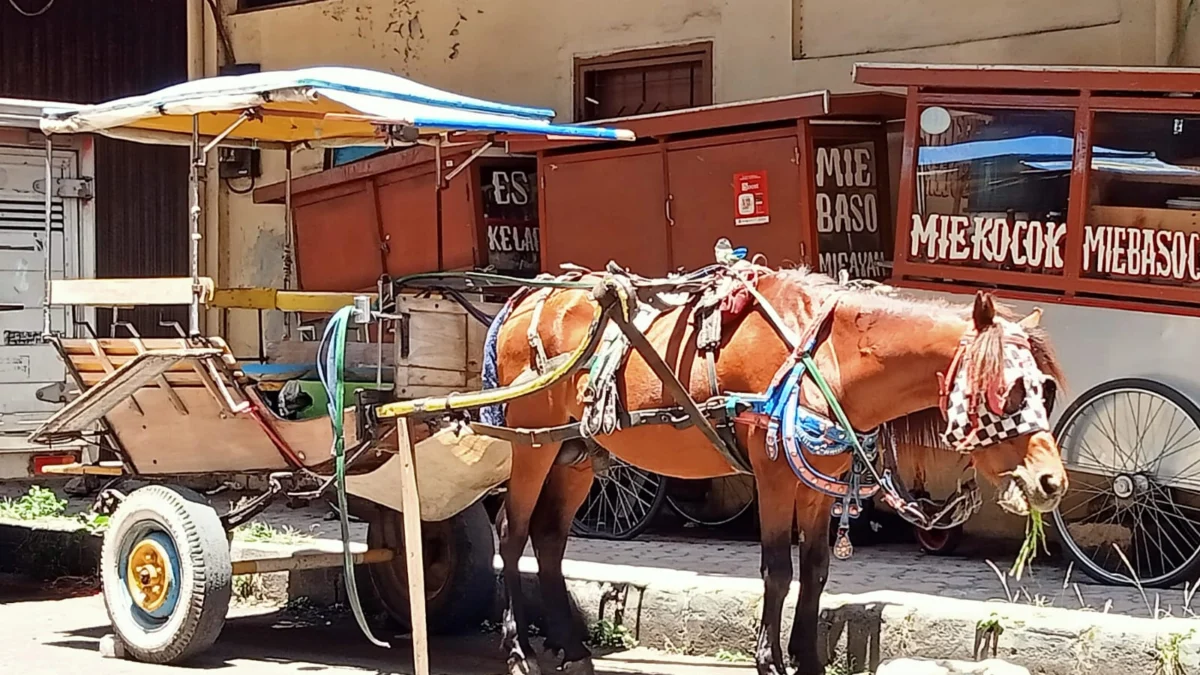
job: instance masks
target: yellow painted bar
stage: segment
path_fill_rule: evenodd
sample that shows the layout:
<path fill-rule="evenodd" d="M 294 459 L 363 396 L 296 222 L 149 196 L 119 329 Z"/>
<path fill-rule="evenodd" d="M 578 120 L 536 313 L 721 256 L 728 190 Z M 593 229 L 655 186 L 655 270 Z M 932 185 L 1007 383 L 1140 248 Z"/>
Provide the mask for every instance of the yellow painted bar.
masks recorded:
<path fill-rule="evenodd" d="M 266 288 L 234 288 L 217 290 L 209 306 L 232 309 L 275 310 L 290 312 L 325 312 L 332 313 L 343 307 L 353 304 L 354 296 L 367 295 L 374 301 L 378 293 L 317 292 L 313 291 L 291 291 Z"/>
<path fill-rule="evenodd" d="M 375 409 L 375 415 L 379 418 L 398 418 L 424 412 L 436 412 L 466 409 L 502 403 L 535 393 L 552 385 L 575 370 L 602 323 L 603 310 L 599 304 L 593 304 L 593 318 L 588 333 L 566 360 L 561 365 L 519 385 L 510 385 L 473 393 L 457 394 L 441 397 L 427 397 L 382 404 Z"/>

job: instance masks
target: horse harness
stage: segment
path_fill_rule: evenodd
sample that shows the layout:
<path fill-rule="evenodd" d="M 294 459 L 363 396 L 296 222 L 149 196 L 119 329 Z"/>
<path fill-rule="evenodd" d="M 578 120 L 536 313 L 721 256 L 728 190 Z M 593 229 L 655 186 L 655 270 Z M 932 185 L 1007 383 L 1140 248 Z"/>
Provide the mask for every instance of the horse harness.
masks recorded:
<path fill-rule="evenodd" d="M 611 321 L 589 363 L 583 420 L 549 429 L 528 430 L 473 423 L 479 432 L 523 443 L 536 444 L 582 439 L 590 450 L 573 461 L 605 454 L 595 437 L 646 424 L 667 424 L 679 429 L 696 426 L 736 472 L 750 474 L 747 452 L 736 439 L 735 423 L 765 430 L 768 457 L 775 461 L 782 454 L 799 480 L 807 486 L 834 499 L 831 515 L 839 521 L 833 554 L 843 560 L 854 552 L 848 536 L 850 520 L 863 513 L 863 501 L 882 491 L 882 499 L 904 519 L 923 529 L 948 529 L 964 523 L 982 504 L 974 477 L 960 483 L 955 493 L 942 503 L 913 498 L 900 483 L 894 433 L 882 428 L 864 432 L 855 431 L 813 358 L 819 346 L 830 336 L 834 313 L 846 289 L 837 289 L 815 315 L 803 335 L 797 340 L 768 301 L 756 291 L 755 282 L 765 268 L 741 261 L 706 267 L 684 277 L 655 280 L 639 278 L 610 263 L 604 275 L 573 269 L 561 278 L 538 278 L 541 282 L 596 280 L 592 293 Z M 948 423 L 942 439 L 963 454 L 1028 433 L 1050 429 L 1041 387 L 1046 377 L 1035 365 L 1026 336 L 1012 323 L 1003 322 L 1004 383 L 992 383 L 987 392 L 972 391 L 970 368 L 964 364 L 964 354 L 976 335 L 973 328 L 963 335 L 947 373 L 940 375 L 940 408 Z M 716 368 L 723 323 L 756 304 L 792 350 L 765 393 L 721 393 Z M 644 334 L 660 313 L 693 302 L 697 351 L 704 356 L 711 396 L 698 404 Z M 617 378 L 631 348 L 637 351 L 664 385 L 676 406 L 638 411 L 623 411 L 619 401 Z M 533 312 L 527 336 L 539 374 L 552 365 L 538 332 L 542 313 L 553 286 L 534 291 L 527 286 L 508 300 L 509 309 L 536 291 Z M 813 467 L 805 453 L 820 456 L 852 454 L 851 468 L 843 478 L 826 475 Z M 1026 389 L 1025 404 L 1013 414 L 1002 409 L 1003 385 L 1024 378 Z M 827 417 L 802 400 L 802 383 L 807 376 L 816 384 L 831 415 Z M 883 472 L 874 466 L 882 454 Z"/>

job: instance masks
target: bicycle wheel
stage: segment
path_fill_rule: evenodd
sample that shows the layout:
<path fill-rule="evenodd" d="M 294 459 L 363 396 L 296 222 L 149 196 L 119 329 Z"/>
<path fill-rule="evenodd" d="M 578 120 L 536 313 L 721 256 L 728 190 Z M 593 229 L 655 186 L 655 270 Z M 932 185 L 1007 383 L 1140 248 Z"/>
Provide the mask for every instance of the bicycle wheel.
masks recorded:
<path fill-rule="evenodd" d="M 613 456 L 606 475 L 596 477 L 586 500 L 577 513 L 572 524 L 572 533 L 583 537 L 614 540 L 629 540 L 635 538 L 645 529 L 661 507 L 666 491 L 666 482 L 661 476 L 638 468 Z"/>
<path fill-rule="evenodd" d="M 699 525 L 713 527 L 730 523 L 742 515 L 753 505 L 756 496 L 753 476 L 736 475 L 712 479 L 691 480 L 673 479 L 668 481 L 666 501 L 674 511 L 689 522 Z"/>
<path fill-rule="evenodd" d="M 1168 587 L 1193 578 L 1200 569 L 1200 409 L 1183 394 L 1159 382 L 1131 377 L 1104 383 L 1083 394 L 1066 410 L 1055 434 L 1072 471 L 1072 485 L 1066 500 L 1052 516 L 1067 553 L 1090 577 L 1105 584 Z"/>

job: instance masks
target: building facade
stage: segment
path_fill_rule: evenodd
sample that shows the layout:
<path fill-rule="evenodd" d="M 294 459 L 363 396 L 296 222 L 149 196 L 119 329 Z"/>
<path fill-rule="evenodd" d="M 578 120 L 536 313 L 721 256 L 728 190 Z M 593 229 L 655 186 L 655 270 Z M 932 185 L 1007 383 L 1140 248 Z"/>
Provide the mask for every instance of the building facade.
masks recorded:
<path fill-rule="evenodd" d="M 785 95 L 814 90 L 852 91 L 851 71 L 856 61 L 1104 65 L 1187 65 L 1200 58 L 1196 32 L 1188 30 L 1196 9 L 1190 0 L 1065 0 L 1051 5 L 1035 0 L 1000 3 L 966 3 L 944 0 L 671 0 L 652 3 L 630 0 L 591 4 L 538 0 L 426 2 L 415 0 L 220 0 L 221 20 L 194 24 L 193 44 L 202 45 L 209 72 L 219 63 L 253 64 L 265 70 L 325 64 L 351 65 L 393 72 L 437 87 L 485 98 L 552 107 L 562 120 L 581 121 Z M 222 185 L 211 198 L 219 205 L 220 226 L 208 227 L 210 259 L 210 274 L 226 285 L 274 285 L 282 281 L 283 207 L 257 204 Z M 235 346 L 248 347 L 257 343 L 255 317 L 220 317 Z M 283 159 L 264 152 L 258 185 L 282 180 Z M 300 153 L 294 161 L 298 175 L 324 168 L 322 153 Z"/>

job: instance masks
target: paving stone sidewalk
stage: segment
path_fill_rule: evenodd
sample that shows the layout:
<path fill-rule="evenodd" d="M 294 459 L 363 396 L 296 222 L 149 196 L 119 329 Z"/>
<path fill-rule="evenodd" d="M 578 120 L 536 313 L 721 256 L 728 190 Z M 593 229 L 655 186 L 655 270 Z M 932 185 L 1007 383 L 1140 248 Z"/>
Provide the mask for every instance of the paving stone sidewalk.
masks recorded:
<path fill-rule="evenodd" d="M 903 591 L 956 599 L 1003 602 L 1007 597 L 1021 604 L 1096 611 L 1149 617 L 1157 601 L 1160 612 L 1179 617 L 1186 615 L 1183 590 L 1148 591 L 1145 599 L 1137 589 L 1108 587 L 1092 583 L 1086 575 L 1059 560 L 1037 559 L 1019 582 L 1009 577 L 1006 590 L 988 559 L 1003 573 L 1010 569 L 1017 544 L 1007 553 L 994 547 L 986 551 L 967 540 L 957 556 L 939 557 L 925 554 L 914 544 L 893 544 L 858 547 L 853 557 L 846 561 L 832 560 L 827 593 L 858 594 L 876 591 Z M 631 542 L 570 538 L 566 557 L 569 562 L 639 568 L 651 578 L 684 575 L 715 579 L 760 580 L 760 556 L 757 542 L 704 539 L 702 531 L 692 538 L 645 535 Z M 299 511 L 273 507 L 258 518 L 277 528 L 291 528 L 318 538 L 338 539 L 338 521 L 322 520 L 326 511 L 313 507 Z M 352 523 L 352 538 L 365 542 L 365 525 Z M 533 549 L 527 546 L 526 557 L 533 559 Z M 536 569 L 531 559 L 522 567 Z"/>
<path fill-rule="evenodd" d="M 1199 607 L 1184 608 L 1184 590 L 1147 591 L 1145 599 L 1137 589 L 1108 587 L 1092 583 L 1082 572 L 1069 568 L 1065 561 L 1038 558 L 1020 582 L 1009 578 L 1007 590 L 987 561 L 991 560 L 1001 572 L 1009 570 L 1017 545 L 1009 552 L 993 547 L 981 551 L 977 542 L 967 539 L 955 556 L 940 557 L 923 554 L 915 544 L 859 546 L 850 561 L 832 560 L 827 593 L 858 594 L 876 591 L 901 591 L 965 600 L 1004 602 L 1006 598 L 1021 604 L 1149 617 L 1157 606 L 1160 613 L 1177 617 L 1188 616 Z M 740 583 L 760 580 L 759 545 L 753 541 L 712 540 L 701 530 L 691 537 L 666 537 L 649 534 L 628 542 L 596 540 L 572 537 L 567 547 L 567 562 L 589 566 L 608 565 L 637 570 L 642 578 L 665 579 L 669 578 L 724 579 Z M 280 530 L 318 539 L 339 540 L 339 524 L 321 504 L 293 510 L 279 502 L 255 519 Z M 351 538 L 365 543 L 366 524 L 351 522 Z M 0 497 L 14 497 L 25 491 L 21 486 L 0 485 Z M 74 513 L 86 509 L 91 501 L 70 497 L 68 511 Z M 215 505 L 238 499 L 236 494 L 225 492 L 212 496 Z M 523 568 L 536 570 L 532 548 L 527 547 Z"/>

